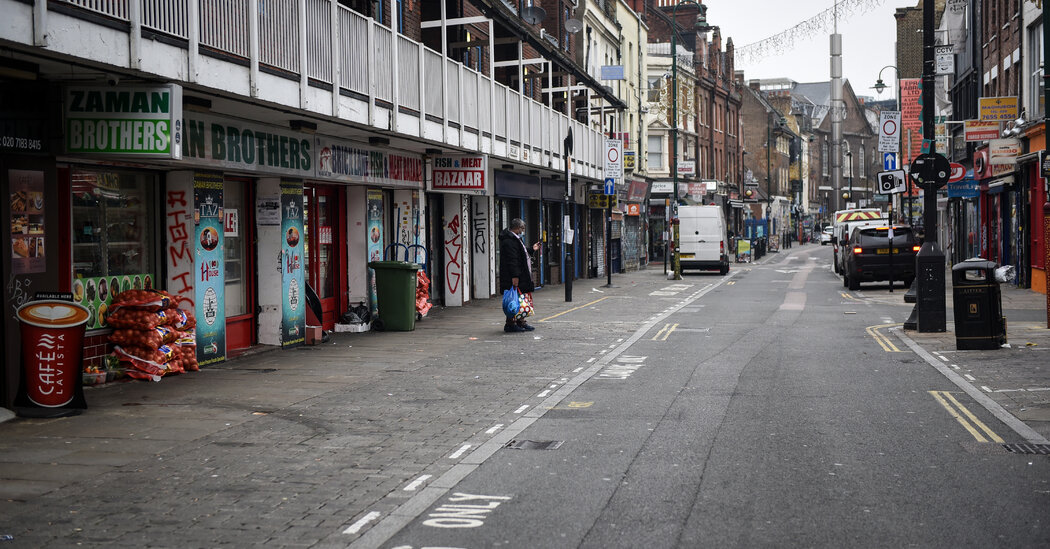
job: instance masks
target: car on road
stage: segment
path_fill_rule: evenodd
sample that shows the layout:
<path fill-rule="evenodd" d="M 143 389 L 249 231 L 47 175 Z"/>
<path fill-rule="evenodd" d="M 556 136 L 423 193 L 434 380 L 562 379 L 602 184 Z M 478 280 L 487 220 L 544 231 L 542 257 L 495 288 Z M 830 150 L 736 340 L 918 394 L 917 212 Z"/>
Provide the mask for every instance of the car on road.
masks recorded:
<path fill-rule="evenodd" d="M 861 282 L 892 281 L 903 281 L 905 287 L 910 286 L 915 276 L 915 257 L 920 248 L 915 235 L 910 227 L 902 225 L 876 225 L 855 227 L 845 248 L 845 264 L 843 268 L 843 285 L 851 290 L 859 290 Z"/>
<path fill-rule="evenodd" d="M 819 237 L 821 246 L 823 246 L 832 242 L 833 227 L 829 226 L 823 229 Z"/>

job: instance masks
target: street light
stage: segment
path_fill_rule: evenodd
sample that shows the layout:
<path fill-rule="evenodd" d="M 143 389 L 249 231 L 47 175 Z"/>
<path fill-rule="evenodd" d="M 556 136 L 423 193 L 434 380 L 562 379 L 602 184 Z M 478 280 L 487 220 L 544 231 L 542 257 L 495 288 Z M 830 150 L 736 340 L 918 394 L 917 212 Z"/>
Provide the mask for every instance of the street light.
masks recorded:
<path fill-rule="evenodd" d="M 673 206 L 672 228 L 673 240 L 673 262 L 674 280 L 681 280 L 680 243 L 680 237 L 678 213 L 679 198 L 677 165 L 678 157 L 678 109 L 677 97 L 678 93 L 677 78 L 677 10 L 681 5 L 691 4 L 696 6 L 699 12 L 694 29 L 701 32 L 706 32 L 710 27 L 706 21 L 706 13 L 707 7 L 694 0 L 681 0 L 674 7 L 672 11 L 671 32 L 672 84 L 672 158 Z"/>
<path fill-rule="evenodd" d="M 849 191 L 843 195 L 847 202 L 847 209 L 848 207 L 848 201 L 852 199 L 853 174 L 852 155 L 852 151 L 848 149 L 846 153 L 848 170 Z"/>
<path fill-rule="evenodd" d="M 887 87 L 882 78 L 882 72 L 887 69 L 893 69 L 895 73 L 896 87 L 895 85 L 896 107 L 896 111 L 899 113 L 901 109 L 900 106 L 901 102 L 900 91 L 900 80 L 899 69 L 893 65 L 887 65 L 880 70 L 876 83 L 872 87 L 880 95 Z M 911 214 L 911 207 L 910 203 L 911 193 L 911 185 L 910 182 L 908 186 L 909 206 L 909 219 Z M 903 162 L 903 155 L 898 153 L 897 157 L 899 161 Z M 891 203 L 891 214 L 895 209 Z M 900 144 L 898 144 L 898 151 L 892 152 L 899 152 L 900 148 Z M 911 225 L 910 220 L 908 225 Z M 895 195 L 893 198 L 896 199 Z"/>

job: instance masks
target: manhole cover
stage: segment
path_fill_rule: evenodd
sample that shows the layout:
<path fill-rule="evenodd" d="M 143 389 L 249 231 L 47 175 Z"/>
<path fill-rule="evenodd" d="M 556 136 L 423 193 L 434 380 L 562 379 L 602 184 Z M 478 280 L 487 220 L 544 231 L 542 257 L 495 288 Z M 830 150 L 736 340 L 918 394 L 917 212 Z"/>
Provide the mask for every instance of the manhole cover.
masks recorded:
<path fill-rule="evenodd" d="M 1002 444 L 1005 449 L 1012 453 L 1032 455 L 1050 455 L 1050 444 L 1039 444 L 1017 443 Z"/>
<path fill-rule="evenodd" d="M 560 447 L 563 443 L 563 441 L 545 441 L 516 440 L 509 442 L 505 447 L 511 449 L 532 450 L 554 450 Z"/>

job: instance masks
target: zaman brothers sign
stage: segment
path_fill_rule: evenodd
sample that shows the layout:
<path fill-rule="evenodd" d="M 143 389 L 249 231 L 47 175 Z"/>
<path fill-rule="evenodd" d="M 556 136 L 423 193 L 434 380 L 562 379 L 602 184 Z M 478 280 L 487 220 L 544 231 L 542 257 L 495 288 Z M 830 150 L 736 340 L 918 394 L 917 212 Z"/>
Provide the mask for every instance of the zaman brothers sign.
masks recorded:
<path fill-rule="evenodd" d="M 182 88 L 177 83 L 157 86 L 83 87 L 74 86 L 66 89 L 64 105 L 65 119 L 66 149 L 68 153 L 85 153 L 156 158 L 181 158 L 182 122 Z"/>

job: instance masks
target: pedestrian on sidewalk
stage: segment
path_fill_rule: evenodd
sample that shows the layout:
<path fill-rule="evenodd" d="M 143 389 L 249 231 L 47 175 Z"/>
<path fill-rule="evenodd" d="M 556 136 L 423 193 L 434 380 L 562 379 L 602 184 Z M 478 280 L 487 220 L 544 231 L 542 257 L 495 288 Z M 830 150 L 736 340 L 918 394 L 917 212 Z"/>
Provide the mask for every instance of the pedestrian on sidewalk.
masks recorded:
<path fill-rule="evenodd" d="M 502 230 L 499 236 L 500 254 L 500 293 L 515 287 L 519 293 L 531 295 L 535 288 L 532 276 L 532 261 L 530 253 L 523 240 L 523 235 L 526 226 L 524 221 L 519 218 L 513 218 L 508 228 Z M 531 331 L 535 328 L 526 323 L 524 319 L 516 321 L 512 316 L 508 316 L 504 328 L 504 332 L 515 332 Z M 533 251 L 537 251 L 540 245 L 538 241 L 531 246 Z"/>

